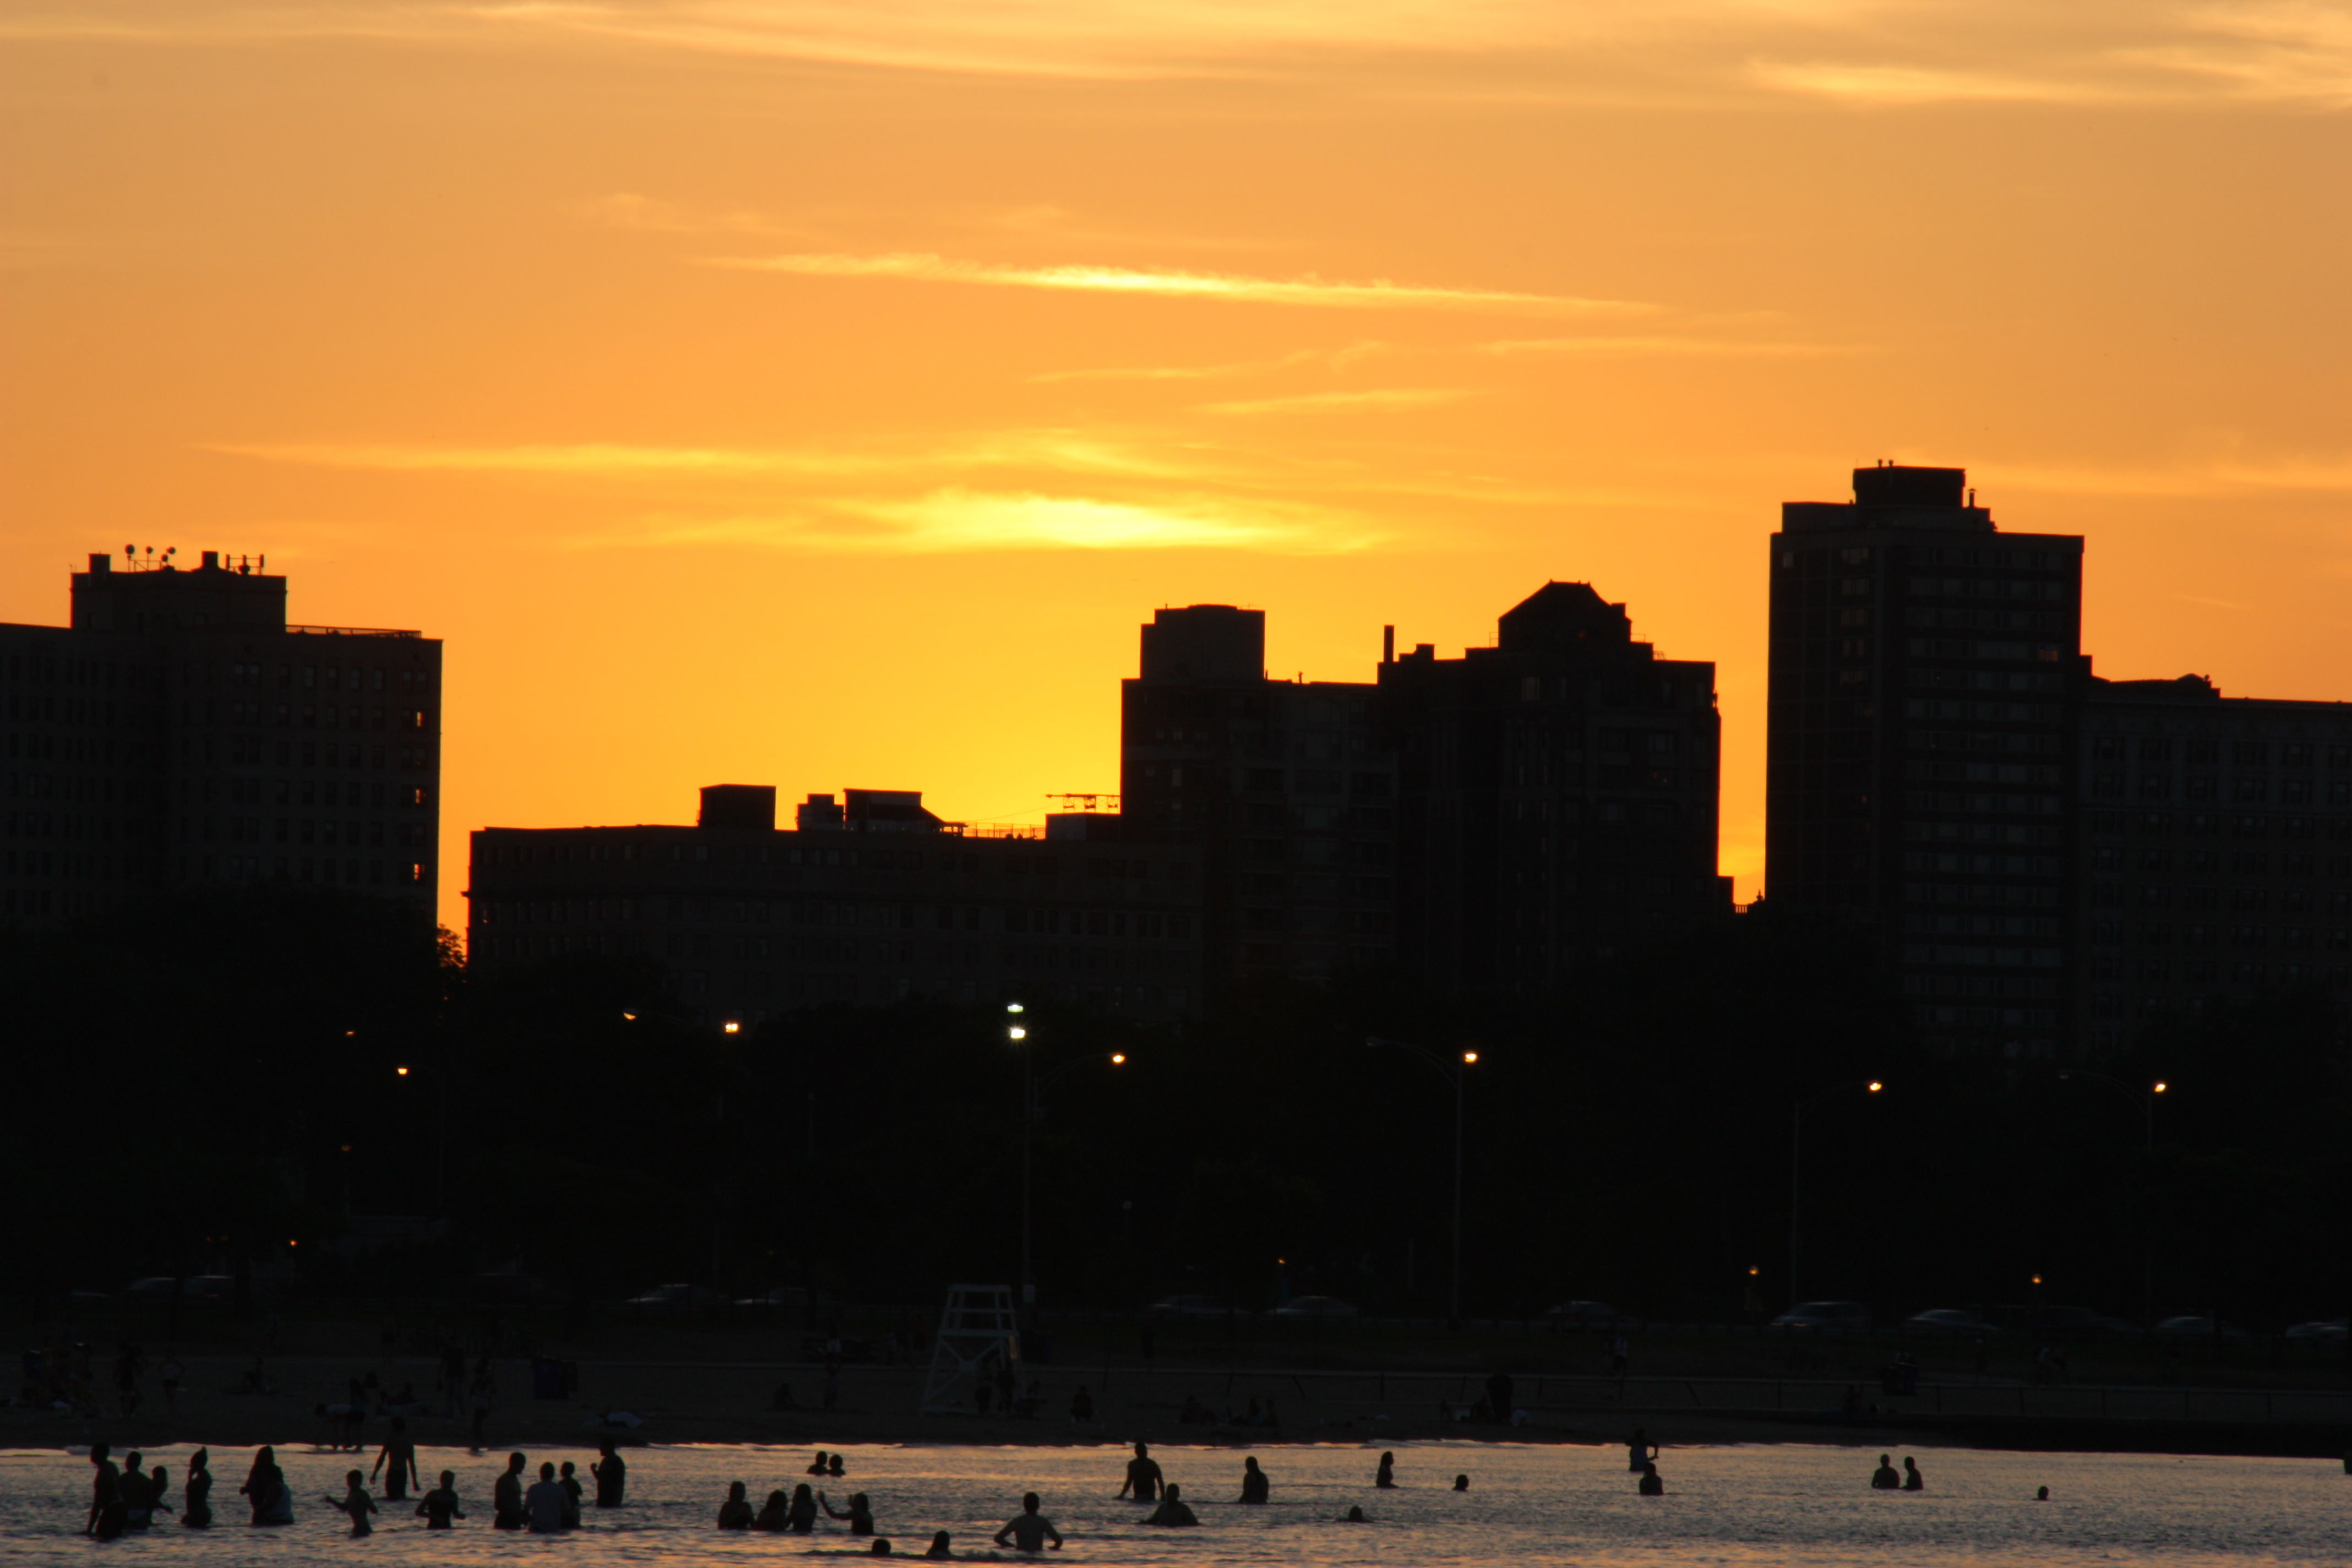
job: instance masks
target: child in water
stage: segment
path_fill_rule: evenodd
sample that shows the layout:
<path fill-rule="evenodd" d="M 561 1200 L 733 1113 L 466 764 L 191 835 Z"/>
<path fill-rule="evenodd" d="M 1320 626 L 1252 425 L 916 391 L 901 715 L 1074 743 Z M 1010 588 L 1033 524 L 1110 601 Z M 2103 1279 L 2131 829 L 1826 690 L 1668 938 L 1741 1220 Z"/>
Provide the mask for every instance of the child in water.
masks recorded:
<path fill-rule="evenodd" d="M 354 1538 L 365 1537 L 373 1532 L 369 1516 L 376 1511 L 375 1502 L 367 1492 L 364 1473 L 355 1468 L 346 1473 L 347 1492 L 341 1500 L 329 1495 L 326 1500 L 349 1515 L 352 1521 L 351 1536 Z"/>
<path fill-rule="evenodd" d="M 950 1532 L 940 1531 L 936 1532 L 925 1555 L 928 1560 L 944 1560 L 952 1558 Z"/>
<path fill-rule="evenodd" d="M 452 1520 L 467 1518 L 455 1486 L 455 1471 L 445 1469 L 440 1474 L 438 1486 L 424 1493 L 415 1512 L 417 1516 L 425 1518 L 427 1530 L 446 1530 L 453 1527 Z"/>

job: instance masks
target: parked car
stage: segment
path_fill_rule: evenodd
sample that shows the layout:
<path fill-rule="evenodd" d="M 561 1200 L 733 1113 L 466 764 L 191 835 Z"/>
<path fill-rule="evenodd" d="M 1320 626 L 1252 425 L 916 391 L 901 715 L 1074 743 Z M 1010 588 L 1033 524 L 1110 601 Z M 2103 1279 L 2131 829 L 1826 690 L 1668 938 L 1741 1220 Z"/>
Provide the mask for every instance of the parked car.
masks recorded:
<path fill-rule="evenodd" d="M 1906 1320 L 1903 1327 L 1906 1333 L 1918 1336 L 1961 1338 L 1982 1342 L 1998 1332 L 1996 1326 L 1972 1312 L 1958 1309 L 1928 1309 L 1914 1314 Z"/>
<path fill-rule="evenodd" d="M 1606 1302 L 1595 1300 L 1572 1300 L 1549 1308 L 1544 1316 L 1555 1330 L 1592 1331 L 1634 1326 L 1637 1321 Z"/>
<path fill-rule="evenodd" d="M 2344 1317 L 2329 1321 L 2314 1321 L 2295 1324 L 2284 1330 L 2284 1339 L 2299 1342 L 2342 1343 L 2352 1331 L 2352 1321 Z"/>
<path fill-rule="evenodd" d="M 2141 1332 L 2139 1326 L 2126 1320 L 2109 1316 L 2084 1306 L 2005 1305 L 1993 1308 L 1990 1313 L 2000 1326 L 2019 1333 L 2049 1339 L 2068 1340 L 2122 1337 Z"/>
<path fill-rule="evenodd" d="M 656 1286 L 629 1300 L 626 1304 L 632 1312 L 646 1315 L 685 1315 L 711 1310 L 724 1305 L 724 1298 L 709 1288 L 690 1284 L 672 1283 Z"/>
<path fill-rule="evenodd" d="M 1299 1296 L 1272 1310 L 1270 1316 L 1282 1319 L 1331 1321 L 1352 1319 L 1357 1316 L 1357 1310 L 1351 1305 L 1335 1298 L 1318 1295 Z"/>
<path fill-rule="evenodd" d="M 1230 1316 L 1232 1310 L 1223 1299 L 1205 1294 L 1176 1294 L 1150 1305 L 1145 1310 L 1153 1314 L 1165 1317 L 1223 1318 Z"/>
<path fill-rule="evenodd" d="M 1874 1320 L 1866 1304 L 1851 1301 L 1822 1300 L 1801 1303 L 1772 1320 L 1769 1326 L 1777 1329 L 1819 1331 L 1869 1330 Z"/>
<path fill-rule="evenodd" d="M 2166 1319 L 2157 1324 L 2154 1331 L 2158 1337 L 2180 1341 L 2201 1339 L 2211 1341 L 2216 1335 L 2215 1321 L 2210 1317 L 2189 1315 Z M 2224 1342 L 2237 1343 L 2249 1338 L 2245 1331 L 2223 1321 L 2220 1328 L 2220 1336 Z"/>

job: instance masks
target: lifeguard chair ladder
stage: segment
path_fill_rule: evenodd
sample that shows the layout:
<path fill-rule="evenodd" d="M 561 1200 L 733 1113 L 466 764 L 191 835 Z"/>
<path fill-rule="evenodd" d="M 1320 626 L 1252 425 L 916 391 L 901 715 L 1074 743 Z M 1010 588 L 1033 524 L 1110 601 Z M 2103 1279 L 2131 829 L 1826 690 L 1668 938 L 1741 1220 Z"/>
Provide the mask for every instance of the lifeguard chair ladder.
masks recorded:
<path fill-rule="evenodd" d="M 1018 1331 L 1012 1289 L 1004 1285 L 950 1285 L 919 1412 L 927 1414 L 971 1412 L 976 1408 L 973 1393 L 980 1382 L 1020 1363 Z"/>

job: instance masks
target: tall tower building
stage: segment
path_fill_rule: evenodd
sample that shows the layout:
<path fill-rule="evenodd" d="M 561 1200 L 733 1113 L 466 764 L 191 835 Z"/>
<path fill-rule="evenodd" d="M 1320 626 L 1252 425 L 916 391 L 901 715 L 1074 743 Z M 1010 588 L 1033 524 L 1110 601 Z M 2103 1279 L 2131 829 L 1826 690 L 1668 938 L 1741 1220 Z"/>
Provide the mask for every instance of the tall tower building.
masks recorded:
<path fill-rule="evenodd" d="M 1628 614 L 1583 584 L 1549 583 L 1500 617 L 1496 645 L 1442 660 L 1427 644 L 1381 666 L 1379 685 L 1399 762 L 1400 965 L 1433 991 L 1539 992 L 1564 982 L 1578 966 L 1612 955 L 1629 933 L 1729 911 L 1729 890 L 1717 870 L 1720 736 L 1712 663 L 1658 658 L 1650 644 L 1633 641 Z"/>
<path fill-rule="evenodd" d="M 69 626 L 0 625 L 0 919 L 60 921 L 171 889 L 278 879 L 347 888 L 412 900 L 428 915 L 436 901 L 442 645 L 415 632 L 288 625 L 287 580 L 205 551 L 194 570 L 126 551 L 125 571 L 100 553 L 72 577 Z"/>
<path fill-rule="evenodd" d="M 1883 465 L 1853 470 L 1851 502 L 1787 502 L 1771 543 L 1766 893 L 1771 905 L 1847 915 L 1870 924 L 1894 963 L 1925 1033 L 1945 1047 L 2050 1055 L 2067 1038 L 2075 978 L 2072 903 L 2083 539 L 2001 532 L 1966 486 L 1964 470 Z"/>

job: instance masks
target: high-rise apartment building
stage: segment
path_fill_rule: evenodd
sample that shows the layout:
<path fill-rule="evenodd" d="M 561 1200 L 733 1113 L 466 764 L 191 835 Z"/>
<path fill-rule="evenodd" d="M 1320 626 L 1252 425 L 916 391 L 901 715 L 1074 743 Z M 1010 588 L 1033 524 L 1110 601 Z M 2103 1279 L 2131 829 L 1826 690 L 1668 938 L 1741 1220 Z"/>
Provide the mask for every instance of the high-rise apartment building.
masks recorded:
<path fill-rule="evenodd" d="M 274 879 L 336 886 L 407 899 L 430 912 L 436 900 L 442 645 L 415 632 L 288 625 L 286 580 L 206 552 L 193 570 L 126 551 L 125 570 L 97 553 L 73 579 L 69 626 L 0 625 L 0 918 L 54 921 L 170 889 Z"/>
<path fill-rule="evenodd" d="M 2083 542 L 2079 536 L 2002 533 L 1966 486 L 1963 469 L 1883 466 L 1854 470 L 1851 502 L 1787 502 L 1771 547 L 1766 892 L 1773 905 L 1853 916 L 1875 930 L 1926 1033 L 1942 1045 L 2050 1055 L 2069 1037 L 2074 982 L 2073 837 Z"/>
<path fill-rule="evenodd" d="M 1223 605 L 1160 609 L 1142 630 L 1139 675 L 1122 683 L 1121 830 L 1145 838 L 1195 847 L 1202 875 L 1204 966 L 1213 990 L 1252 973 L 1315 978 L 1389 961 L 1393 952 L 1396 890 L 1392 865 L 1397 763 L 1375 711 L 1379 688 L 1368 683 L 1276 681 L 1265 674 L 1265 613 Z"/>
<path fill-rule="evenodd" d="M 2095 1054 L 2125 1048 L 2150 1021 L 2283 987 L 2321 986 L 2352 1005 L 2352 703 L 2226 698 L 2206 678 L 2089 682 L 2079 745 L 2083 950 L 2089 955 L 2081 1043 Z"/>
<path fill-rule="evenodd" d="M 1539 992 L 1562 983 L 1576 967 L 1611 955 L 1630 933 L 1729 912 L 1729 887 L 1717 873 L 1720 733 L 1712 663 L 1657 658 L 1652 645 L 1633 641 L 1628 614 L 1583 584 L 1550 583 L 1500 617 L 1496 645 L 1442 660 L 1427 644 L 1381 666 L 1381 718 L 1399 761 L 1397 868 L 1400 888 L 1400 965 L 1432 991 Z"/>

